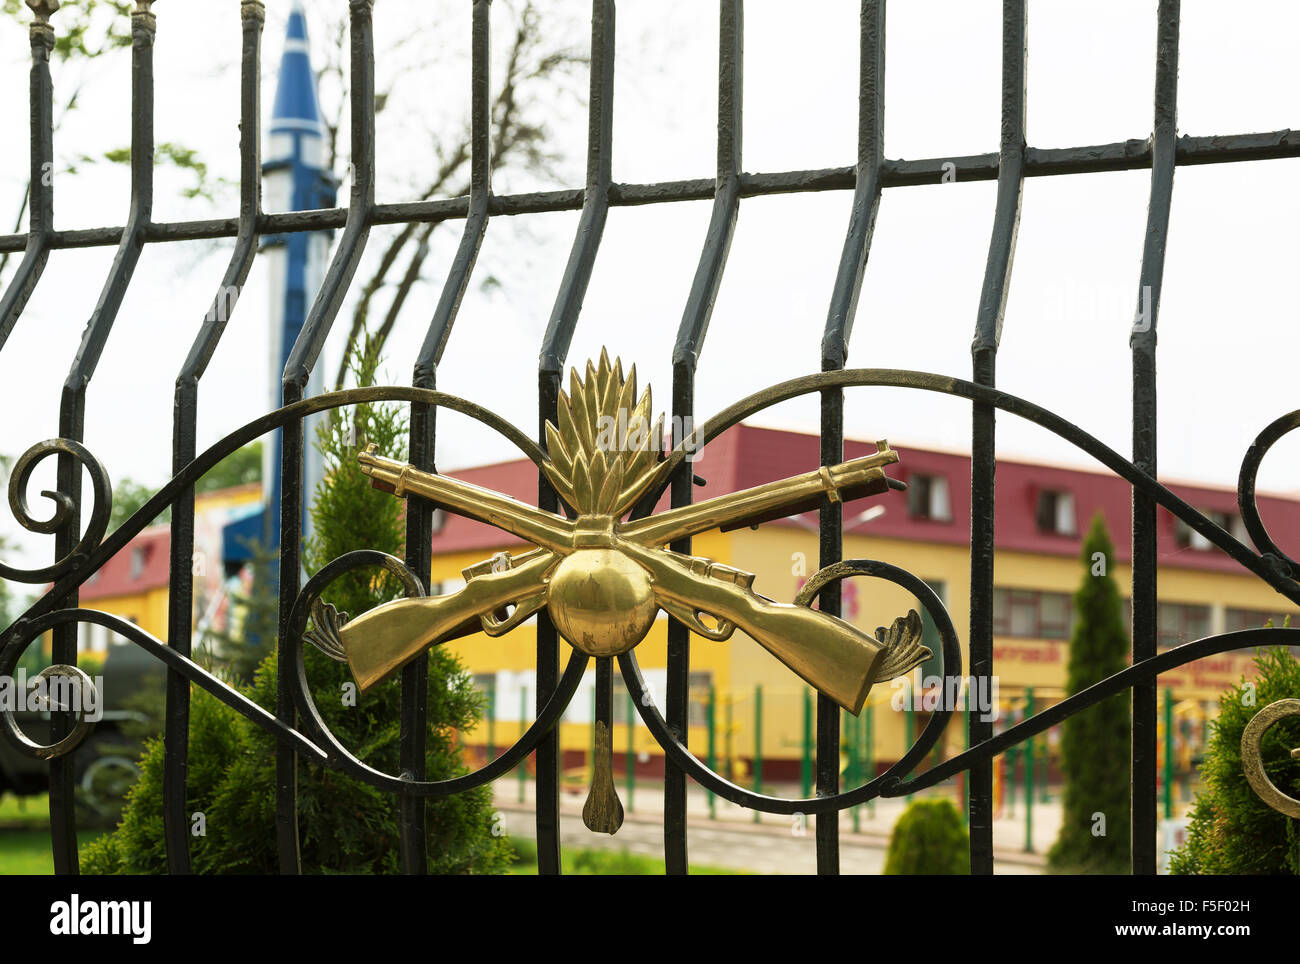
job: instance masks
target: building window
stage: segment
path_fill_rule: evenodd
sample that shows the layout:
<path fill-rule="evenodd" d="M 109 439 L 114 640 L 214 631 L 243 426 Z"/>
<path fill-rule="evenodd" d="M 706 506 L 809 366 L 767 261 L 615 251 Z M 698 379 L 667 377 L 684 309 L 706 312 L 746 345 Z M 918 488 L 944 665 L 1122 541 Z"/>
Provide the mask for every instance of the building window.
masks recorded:
<path fill-rule="evenodd" d="M 1067 639 L 1070 635 L 1073 616 L 1072 600 L 1068 594 L 1026 590 L 994 588 L 993 597 L 993 627 L 995 635 L 1036 639 Z"/>
<path fill-rule="evenodd" d="M 713 674 L 708 671 L 691 671 L 688 678 L 688 726 L 707 726 L 710 689 L 713 684 Z M 613 675 L 612 696 L 612 725 L 626 725 L 630 719 L 640 724 L 640 716 L 633 704 L 621 674 L 616 671 Z M 666 712 L 666 707 L 660 706 L 660 713 Z"/>
<path fill-rule="evenodd" d="M 1233 632 L 1251 629 L 1265 628 L 1270 621 L 1273 627 L 1282 628 L 1286 622 L 1287 617 L 1290 617 L 1289 627 L 1300 627 L 1300 617 L 1293 613 L 1285 614 L 1274 611 L 1228 608 L 1225 613 L 1225 632 Z"/>
<path fill-rule="evenodd" d="M 946 477 L 914 473 L 908 480 L 908 511 L 913 518 L 940 521 L 952 521 L 948 483 Z"/>
<path fill-rule="evenodd" d="M 1208 605 L 1173 603 L 1159 603 L 1157 611 L 1157 643 L 1159 647 L 1171 647 L 1211 635 L 1211 610 Z"/>
<path fill-rule="evenodd" d="M 130 561 L 130 579 L 134 581 L 139 579 L 143 574 L 147 553 L 145 547 L 134 547 L 131 552 Z"/>
<path fill-rule="evenodd" d="M 1075 506 L 1072 493 L 1058 490 L 1042 490 L 1038 495 L 1036 514 L 1037 528 L 1042 532 L 1052 534 L 1074 536 L 1077 531 L 1075 519 Z"/>
<path fill-rule="evenodd" d="M 435 508 L 431 514 L 431 532 L 435 534 L 441 532 L 445 526 L 447 517 L 446 511 L 441 508 Z"/>
<path fill-rule="evenodd" d="M 472 675 L 472 681 L 474 686 L 484 698 L 484 714 L 486 718 L 490 706 L 494 716 L 498 709 L 495 705 L 495 695 L 497 688 L 496 673 L 477 673 Z"/>
<path fill-rule="evenodd" d="M 1204 510 L 1203 513 L 1208 519 L 1238 540 L 1249 545 L 1250 540 L 1240 515 L 1234 512 Z M 1175 542 L 1181 548 L 1190 548 L 1198 550 L 1208 550 L 1214 547 L 1211 541 L 1191 527 L 1181 519 L 1175 518 Z"/>

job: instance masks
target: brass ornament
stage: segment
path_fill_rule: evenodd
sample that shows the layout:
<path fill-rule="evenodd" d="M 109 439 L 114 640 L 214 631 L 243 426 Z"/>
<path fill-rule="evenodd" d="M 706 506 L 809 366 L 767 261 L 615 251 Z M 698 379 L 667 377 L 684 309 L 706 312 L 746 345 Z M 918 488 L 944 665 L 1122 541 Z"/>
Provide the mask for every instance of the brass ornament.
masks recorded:
<path fill-rule="evenodd" d="M 313 611 L 315 630 L 304 638 L 337 660 L 342 653 L 363 692 L 436 644 L 479 631 L 498 637 L 546 607 L 558 632 L 577 650 L 597 658 L 627 653 L 647 636 L 660 609 L 706 639 L 723 642 L 739 627 L 806 682 L 851 713 L 858 714 L 873 683 L 905 674 L 932 654 L 920 641 L 922 623 L 914 611 L 873 636 L 834 616 L 811 608 L 811 597 L 782 604 L 752 591 L 754 574 L 666 548 L 673 541 L 715 529 L 730 530 L 814 509 L 825 499 L 842 501 L 884 493 L 892 486 L 883 469 L 899 457 L 883 440 L 872 455 L 637 519 L 624 518 L 678 463 L 663 459 L 663 415 L 651 425 L 652 399 L 649 387 L 638 397 L 634 365 L 625 378 L 621 363 L 602 352 L 598 363 L 588 362 L 584 378 L 572 369 L 568 393 L 560 392 L 556 423 L 545 425 L 548 459 L 540 468 L 563 501 L 574 510 L 573 518 L 540 509 L 499 493 L 376 455 L 372 447 L 357 457 L 374 486 L 400 497 L 421 496 L 444 510 L 484 522 L 534 544 L 535 548 L 518 554 L 501 553 L 463 570 L 466 586 L 448 595 L 398 599 L 348 620 L 326 607 Z M 597 726 L 593 787 L 583 816 L 590 828 L 613 834 L 623 817 L 610 772 L 611 734 Z"/>
<path fill-rule="evenodd" d="M 1290 716 L 1300 716 L 1300 699 L 1285 699 L 1271 703 L 1260 710 L 1249 722 L 1242 733 L 1241 752 L 1243 769 L 1248 782 L 1254 791 L 1269 807 L 1292 818 L 1300 819 L 1300 801 L 1284 793 L 1271 781 L 1264 768 L 1262 754 L 1262 739 L 1266 731 L 1279 721 Z M 1300 747 L 1291 750 L 1292 758 L 1300 759 Z"/>

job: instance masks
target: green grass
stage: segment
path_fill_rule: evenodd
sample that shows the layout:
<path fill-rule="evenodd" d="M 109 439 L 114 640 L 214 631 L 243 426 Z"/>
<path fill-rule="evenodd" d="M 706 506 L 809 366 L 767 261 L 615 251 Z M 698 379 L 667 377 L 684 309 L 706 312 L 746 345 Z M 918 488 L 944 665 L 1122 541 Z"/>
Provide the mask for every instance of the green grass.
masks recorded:
<path fill-rule="evenodd" d="M 0 875 L 53 875 L 53 862 L 49 829 L 48 796 L 44 794 L 21 798 L 6 794 L 0 798 Z M 79 844 L 83 845 L 103 834 L 104 830 L 86 830 L 78 833 Z"/>
<path fill-rule="evenodd" d="M 0 875 L 48 875 L 53 873 L 50 837 L 48 829 L 48 796 L 43 794 L 20 799 L 10 795 L 0 796 Z M 562 850 L 562 872 L 567 875 L 664 875 L 667 869 L 663 860 L 622 851 L 583 848 Z M 536 875 L 538 870 L 535 841 L 522 838 L 512 841 L 518 860 L 509 870 L 510 875 Z M 691 865 L 691 873 L 701 875 L 736 875 L 744 872 L 723 868 Z M 97 830 L 79 832 L 79 842 L 83 846 L 106 831 Z"/>
<path fill-rule="evenodd" d="M 0 830 L 47 828 L 49 822 L 47 794 L 20 797 L 10 794 L 0 794 Z"/>
<path fill-rule="evenodd" d="M 564 875 L 665 875 L 666 866 L 663 860 L 622 851 L 583 848 L 579 849 L 569 848 L 561 851 L 561 870 Z M 518 859 L 508 872 L 512 875 L 536 875 L 538 871 L 536 844 L 529 838 L 511 840 Z M 691 873 L 698 875 L 742 875 L 744 871 L 700 865 L 691 865 Z"/>

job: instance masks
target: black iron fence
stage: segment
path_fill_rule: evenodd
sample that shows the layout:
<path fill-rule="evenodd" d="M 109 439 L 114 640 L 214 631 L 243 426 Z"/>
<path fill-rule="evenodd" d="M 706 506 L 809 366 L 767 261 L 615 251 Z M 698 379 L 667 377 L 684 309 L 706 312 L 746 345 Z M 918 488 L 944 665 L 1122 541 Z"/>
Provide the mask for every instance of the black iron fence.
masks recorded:
<path fill-rule="evenodd" d="M 1157 653 L 1156 507 L 1162 506 L 1280 593 L 1300 604 L 1299 565 L 1272 542 L 1255 507 L 1255 478 L 1262 456 L 1300 421 L 1296 411 L 1267 426 L 1244 457 L 1237 492 L 1252 547 L 1239 541 L 1156 482 L 1156 325 L 1175 167 L 1300 156 L 1300 132 L 1193 136 L 1176 134 L 1179 2 L 1159 2 L 1152 137 L 1049 151 L 1025 144 L 1026 0 L 1003 0 L 1001 144 L 998 153 L 902 161 L 884 154 L 885 0 L 861 0 L 858 160 L 848 168 L 745 173 L 742 152 L 743 0 L 720 0 L 717 167 L 712 177 L 647 184 L 611 180 L 615 0 L 593 0 L 586 184 L 579 188 L 510 195 L 493 194 L 488 84 L 490 0 L 472 0 L 472 178 L 469 196 L 390 204 L 375 203 L 373 0 L 350 0 L 352 184 L 347 207 L 270 215 L 261 210 L 259 66 L 264 9 L 260 0 L 242 0 L 241 199 L 238 217 L 164 223 L 152 220 L 155 17 L 144 0 L 132 12 L 132 196 L 125 226 L 57 230 L 53 224 L 51 28 L 49 0 L 28 0 L 37 17 L 31 28 L 31 186 L 29 231 L 0 239 L 0 250 L 23 254 L 0 305 L 0 348 L 16 326 L 52 251 L 114 245 L 117 253 L 62 391 L 58 438 L 29 448 L 11 472 L 10 507 L 24 528 L 55 536 L 55 563 L 32 571 L 0 565 L 0 577 L 53 586 L 0 636 L 0 673 L 11 673 L 26 646 L 51 631 L 54 662 L 76 665 L 78 622 L 106 625 L 168 666 L 164 811 L 169 870 L 190 870 L 186 787 L 190 687 L 197 684 L 277 736 L 277 842 L 282 872 L 300 870 L 295 768 L 301 756 L 344 770 L 397 796 L 404 871 L 425 871 L 425 800 L 486 783 L 536 755 L 538 864 L 542 873 L 559 872 L 559 749 L 555 726 L 590 659 L 575 650 L 561 673 L 559 638 L 544 610 L 537 616 L 537 720 L 505 754 L 466 777 L 429 782 L 423 773 L 427 673 L 423 657 L 402 670 L 400 776 L 370 770 L 337 742 L 318 716 L 300 670 L 306 599 L 343 570 L 384 564 L 429 585 L 432 505 L 410 501 L 405 564 L 371 551 L 348 554 L 299 586 L 304 416 L 379 398 L 410 403 L 410 462 L 432 470 L 437 408 L 460 410 L 500 432 L 537 464 L 546 459 L 544 422 L 555 419 L 560 379 L 610 207 L 712 198 L 712 213 L 672 353 L 672 424 L 693 424 L 695 373 L 742 198 L 768 194 L 852 190 L 851 212 L 821 340 L 823 372 L 775 386 L 710 418 L 695 441 L 704 442 L 762 408 L 799 395 L 820 394 L 822 464 L 843 460 L 843 390 L 855 386 L 888 386 L 953 395 L 972 402 L 972 504 L 969 674 L 978 681 L 992 677 L 995 424 L 998 411 L 1033 421 L 1097 459 L 1133 486 L 1133 666 L 997 736 L 975 710 L 967 715 L 970 748 L 908 780 L 952 720 L 952 709 L 936 711 L 912 748 L 888 771 L 846 791 L 839 786 L 839 708 L 827 698 L 817 700 L 815 797 L 782 799 L 740 788 L 709 769 L 685 746 L 691 637 L 684 623 L 669 622 L 667 705 L 654 706 L 632 653 L 618 658 L 628 689 L 667 759 L 663 848 L 670 874 L 688 871 L 687 780 L 693 780 L 730 801 L 769 813 L 816 815 L 817 866 L 822 874 L 838 871 L 838 812 L 876 797 L 909 794 L 968 770 L 972 872 L 992 873 L 992 757 L 1108 696 L 1132 692 L 1132 870 L 1143 875 L 1156 872 L 1156 674 L 1213 653 L 1270 643 L 1296 644 L 1298 630 L 1260 629 L 1215 636 Z M 996 388 L 996 362 L 1025 178 L 1150 168 L 1151 192 L 1132 349 L 1133 452 L 1126 458 L 1059 416 Z M 996 210 L 975 327 L 970 380 L 911 371 L 846 368 L 850 333 L 882 190 L 939 182 L 954 166 L 960 180 L 997 180 Z M 106 539 L 111 494 L 106 470 L 81 443 L 87 391 L 145 244 L 228 237 L 237 241 L 211 310 L 197 305 L 198 332 L 176 382 L 172 481 Z M 195 480 L 236 448 L 277 427 L 283 430 L 277 706 L 269 713 L 190 660 Z M 538 375 L 539 444 L 486 410 L 434 388 L 442 354 L 491 218 L 578 209 L 581 219 L 540 351 Z M 463 220 L 463 235 L 414 366 L 412 386 L 354 390 L 307 398 L 305 388 L 375 225 Z M 239 429 L 202 454 L 195 450 L 198 387 L 230 315 L 220 307 L 243 284 L 264 235 L 342 228 L 325 278 L 283 374 L 283 407 Z M 78 587 L 168 506 L 172 508 L 170 614 L 166 642 L 111 614 L 78 608 Z M 960 646 L 942 604 L 918 578 L 881 562 L 842 559 L 842 507 L 828 502 L 820 510 L 821 609 L 839 613 L 839 579 L 863 574 L 893 580 L 920 598 L 941 631 L 945 677 L 962 677 Z M 3 736 L 24 753 L 49 760 L 52 841 L 57 872 L 78 870 L 70 751 L 86 728 L 68 713 L 52 715 L 52 745 L 35 744 L 6 714 Z M 24 495 L 33 467 L 49 456 L 57 457 L 57 512 L 46 522 L 33 518 Z M 612 661 L 597 660 L 597 719 L 609 720 Z M 674 506 L 692 500 L 688 464 L 667 481 Z M 539 473 L 538 505 L 558 511 L 557 494 Z M 92 508 L 84 513 L 83 469 L 92 479 Z"/>

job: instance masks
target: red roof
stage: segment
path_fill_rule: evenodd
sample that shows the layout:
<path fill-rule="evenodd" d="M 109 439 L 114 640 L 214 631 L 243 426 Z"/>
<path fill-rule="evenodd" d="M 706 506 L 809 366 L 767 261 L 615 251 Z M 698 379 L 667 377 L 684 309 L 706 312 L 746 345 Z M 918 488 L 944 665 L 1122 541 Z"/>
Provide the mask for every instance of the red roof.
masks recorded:
<path fill-rule="evenodd" d="M 169 580 L 170 529 L 165 525 L 148 528 L 139 533 L 130 543 L 106 562 L 80 589 L 80 599 L 84 602 L 139 593 L 167 586 Z"/>
<path fill-rule="evenodd" d="M 1076 555 L 1091 520 L 1098 511 L 1103 514 L 1120 562 L 1130 560 L 1131 486 L 1122 478 L 1099 472 L 1003 460 L 997 463 L 995 544 L 999 550 L 1067 556 Z M 967 546 L 970 540 L 970 457 L 894 444 L 901 462 L 886 471 L 903 482 L 920 473 L 947 479 L 951 519 L 944 521 L 914 518 L 909 512 L 907 494 L 896 491 L 846 506 L 847 531 L 876 536 Z M 693 468 L 707 483 L 693 490 L 699 500 L 815 469 L 819 463 L 819 438 L 813 435 L 742 425 L 732 428 L 704 448 Z M 530 461 L 521 460 L 448 472 L 453 477 L 536 504 L 537 471 Z M 1178 546 L 1174 517 L 1162 509 L 1158 512 L 1158 555 L 1161 566 L 1235 572 L 1241 567 L 1216 548 L 1205 550 Z M 485 524 L 450 515 L 432 540 L 435 554 L 522 545 L 520 540 Z M 1285 549 L 1300 542 L 1300 499 L 1259 495 L 1260 513 L 1275 540 Z M 1039 494 L 1045 490 L 1069 492 L 1074 498 L 1076 535 L 1059 535 L 1040 531 L 1036 516 Z M 1236 514 L 1236 492 L 1228 488 L 1167 483 L 1171 490 L 1198 510 Z M 845 459 L 875 452 L 873 442 L 846 441 Z M 887 511 L 871 521 L 850 525 L 856 513 L 878 503 Z M 795 525 L 791 520 L 779 520 L 771 525 Z M 815 523 L 817 513 L 807 513 L 806 520 Z"/>

